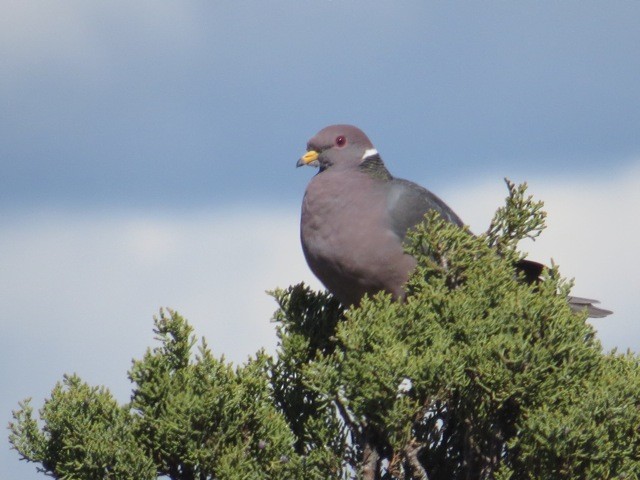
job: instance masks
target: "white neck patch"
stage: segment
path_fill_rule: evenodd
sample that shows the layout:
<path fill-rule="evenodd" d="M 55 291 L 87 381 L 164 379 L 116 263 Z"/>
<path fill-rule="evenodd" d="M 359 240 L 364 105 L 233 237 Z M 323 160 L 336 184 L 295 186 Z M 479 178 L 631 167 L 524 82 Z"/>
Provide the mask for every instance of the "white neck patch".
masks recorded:
<path fill-rule="evenodd" d="M 374 156 L 378 154 L 378 153 L 377 149 L 373 148 L 369 148 L 371 149 L 367 149 L 364 153 L 362 160 L 365 160 L 366 158 Z"/>

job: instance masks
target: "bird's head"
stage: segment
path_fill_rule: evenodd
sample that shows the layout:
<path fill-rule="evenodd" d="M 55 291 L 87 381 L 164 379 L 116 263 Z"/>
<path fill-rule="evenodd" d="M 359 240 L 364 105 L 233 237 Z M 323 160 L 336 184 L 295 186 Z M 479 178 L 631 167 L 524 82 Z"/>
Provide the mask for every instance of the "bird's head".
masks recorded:
<path fill-rule="evenodd" d="M 357 127 L 349 125 L 332 125 L 323 129 L 310 139 L 307 145 L 307 151 L 298 161 L 296 167 L 307 165 L 317 167 L 322 171 L 328 168 L 354 168 L 359 166 L 369 157 L 377 156 L 377 152 L 368 137 Z"/>

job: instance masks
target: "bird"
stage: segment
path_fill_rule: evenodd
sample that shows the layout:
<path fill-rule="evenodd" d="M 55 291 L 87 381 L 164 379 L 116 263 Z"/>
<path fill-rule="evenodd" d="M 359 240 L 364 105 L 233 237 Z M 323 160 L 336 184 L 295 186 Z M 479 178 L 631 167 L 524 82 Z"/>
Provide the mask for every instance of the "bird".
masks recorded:
<path fill-rule="evenodd" d="M 301 211 L 300 236 L 304 257 L 312 272 L 345 307 L 358 306 L 365 294 L 372 295 L 380 291 L 389 292 L 397 301 L 405 298 L 405 285 L 417 264 L 416 259 L 406 252 L 403 245 L 408 231 L 421 222 L 427 212 L 434 211 L 447 221 L 459 227 L 464 227 L 463 221 L 447 204 L 432 192 L 414 182 L 394 177 L 386 167 L 378 151 L 364 132 L 353 125 L 339 124 L 323 128 L 307 142 L 306 152 L 297 162 L 296 167 L 306 166 L 317 167 L 319 172 L 311 178 L 304 194 Z M 612 312 L 595 306 L 597 300 L 578 297 L 568 297 L 569 306 L 575 311 L 587 310 L 588 316 L 596 318 L 607 316 Z M 525 259 L 517 265 L 527 279 L 537 279 L 544 268 L 543 264 Z"/>

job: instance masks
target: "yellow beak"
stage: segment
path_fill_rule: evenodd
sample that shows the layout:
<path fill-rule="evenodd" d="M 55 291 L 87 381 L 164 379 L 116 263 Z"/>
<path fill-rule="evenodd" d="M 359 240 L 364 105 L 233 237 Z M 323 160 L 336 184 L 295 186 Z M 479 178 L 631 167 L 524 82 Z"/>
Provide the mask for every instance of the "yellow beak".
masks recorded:
<path fill-rule="evenodd" d="M 317 160 L 319 155 L 318 151 L 310 150 L 303 155 L 297 162 L 296 167 L 305 166 L 305 165 L 318 166 L 318 162 Z"/>

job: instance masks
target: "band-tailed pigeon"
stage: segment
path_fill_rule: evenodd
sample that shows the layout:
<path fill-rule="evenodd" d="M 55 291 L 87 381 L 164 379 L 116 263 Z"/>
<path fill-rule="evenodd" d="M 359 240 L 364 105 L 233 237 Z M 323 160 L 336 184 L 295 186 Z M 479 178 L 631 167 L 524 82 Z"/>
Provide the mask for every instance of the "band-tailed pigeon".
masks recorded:
<path fill-rule="evenodd" d="M 403 243 L 408 230 L 423 220 L 425 213 L 433 209 L 451 223 L 462 226 L 463 222 L 441 199 L 426 189 L 410 181 L 394 178 L 386 168 L 379 154 L 367 136 L 358 128 L 348 125 L 333 125 L 323 129 L 308 142 L 306 154 L 298 161 L 297 166 L 309 165 L 319 167 L 319 172 L 311 180 L 304 195 L 301 218 L 301 239 L 303 251 L 309 267 L 322 282 L 345 306 L 358 305 L 365 293 L 372 294 L 385 290 L 400 300 L 404 295 L 404 286 L 416 264 L 416 259 L 404 252 Z M 587 309 L 590 317 L 604 317 L 612 312 L 593 306 L 598 301 L 569 296 L 569 302 L 574 310 Z M 541 264 L 524 260 L 520 265 L 527 277 L 537 277 L 543 268 Z"/>

